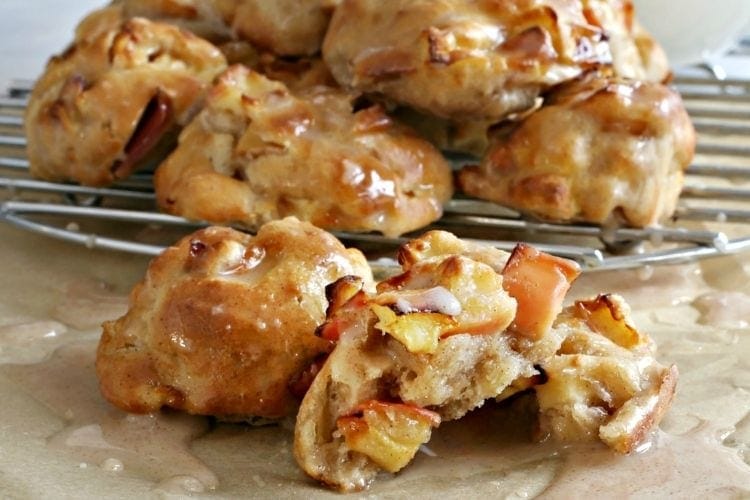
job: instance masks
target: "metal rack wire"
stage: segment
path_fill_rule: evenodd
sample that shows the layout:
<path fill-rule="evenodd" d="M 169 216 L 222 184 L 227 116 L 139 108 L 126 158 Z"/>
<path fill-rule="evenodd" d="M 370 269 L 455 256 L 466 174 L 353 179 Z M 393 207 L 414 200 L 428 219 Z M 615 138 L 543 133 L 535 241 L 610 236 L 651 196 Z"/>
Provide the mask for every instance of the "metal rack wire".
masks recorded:
<path fill-rule="evenodd" d="M 510 249 L 519 241 L 528 241 L 543 250 L 579 261 L 585 270 L 608 270 L 677 263 L 723 254 L 732 254 L 750 250 L 750 81 L 716 79 L 710 76 L 681 76 L 675 80 L 699 133 L 696 161 L 690 168 L 675 219 L 665 226 L 644 229 L 610 228 L 580 224 L 554 224 L 524 219 L 517 212 L 491 203 L 462 198 L 452 199 L 446 208 L 444 217 L 431 227 L 447 229 L 464 237 L 479 239 L 504 249 Z M 150 255 L 155 255 L 182 235 L 204 224 L 156 212 L 150 174 L 139 174 L 110 188 L 95 188 L 34 180 L 28 174 L 22 116 L 31 82 L 14 82 L 0 98 L 0 185 L 8 194 L 1 195 L 0 219 L 27 230 L 93 247 Z M 340 238 L 378 256 L 409 238 L 388 238 L 374 234 L 336 233 Z"/>

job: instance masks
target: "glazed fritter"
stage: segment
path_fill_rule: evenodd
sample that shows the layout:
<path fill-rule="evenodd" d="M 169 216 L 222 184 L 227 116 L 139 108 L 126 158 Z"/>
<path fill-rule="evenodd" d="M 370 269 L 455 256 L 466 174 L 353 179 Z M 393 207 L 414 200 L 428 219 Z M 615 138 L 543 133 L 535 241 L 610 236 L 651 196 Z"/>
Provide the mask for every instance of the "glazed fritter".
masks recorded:
<path fill-rule="evenodd" d="M 277 418 L 292 415 L 322 360 L 334 344 L 313 334 L 325 317 L 327 285 L 344 276 L 357 276 L 367 289 L 373 287 L 371 273 L 363 256 L 358 250 L 347 249 L 331 235 L 306 223 L 289 218 L 264 225 L 255 237 L 228 228 L 210 227 L 188 236 L 153 260 L 144 279 L 131 293 L 129 311 L 118 320 L 106 323 L 98 349 L 96 367 L 102 393 L 112 404 L 128 412 L 143 413 L 166 407 L 233 420 L 255 417 Z"/>
<path fill-rule="evenodd" d="M 157 169 L 155 180 L 158 202 L 164 211 L 189 218 L 224 224 L 235 223 L 254 228 L 266 221 L 292 215 L 326 229 L 357 231 L 379 231 L 388 235 L 397 235 L 423 226 L 441 217 L 443 204 L 452 195 L 452 180 L 449 166 L 437 150 L 405 127 L 394 123 L 377 104 L 356 110 L 351 95 L 330 87 L 314 86 L 294 94 L 282 83 L 273 81 L 247 68 L 235 66 L 222 75 L 210 94 L 205 108 L 183 132 L 177 150 Z"/>
<path fill-rule="evenodd" d="M 509 114 L 531 108 L 542 90 L 576 77 L 593 65 L 610 62 L 609 48 L 600 29 L 590 25 L 584 17 L 581 3 L 568 0 L 397 0 L 386 2 L 375 0 L 344 0 L 335 11 L 323 45 L 323 55 L 334 76 L 342 86 L 378 96 L 401 105 L 406 105 L 439 117 L 466 120 L 481 119 L 498 121 Z"/>
<path fill-rule="evenodd" d="M 633 328 L 627 307 L 618 297 L 606 296 L 579 302 L 562 312 L 565 293 L 581 271 L 574 263 L 519 245 L 510 256 L 497 250 L 459 240 L 448 233 L 433 231 L 403 247 L 398 256 L 405 272 L 380 284 L 375 295 L 367 294 L 354 278 L 344 278 L 332 285 L 326 322 L 317 330 L 320 337 L 338 342 L 313 382 L 300 407 L 295 430 L 295 456 L 300 466 L 313 478 L 341 491 L 356 491 L 367 487 L 379 471 L 397 472 L 408 464 L 441 421 L 457 419 L 489 398 L 501 400 L 525 391 L 537 396 L 539 408 L 539 439 L 550 437 L 563 441 L 601 440 L 618 453 L 631 453 L 660 420 L 674 395 L 677 371 L 655 362 L 653 341 Z"/>
<path fill-rule="evenodd" d="M 84 19 L 77 29 L 74 43 L 62 54 L 52 58 L 31 93 L 25 116 L 25 128 L 31 173 L 36 177 L 54 181 L 75 181 L 88 185 L 105 185 L 126 177 L 141 166 L 166 143 L 170 143 L 179 127 L 187 123 L 197 110 L 214 77 L 227 67 L 222 53 L 209 43 L 171 25 L 156 23 L 140 18 L 128 19 L 123 15 L 122 6 L 113 6 L 96 12 Z"/>
<path fill-rule="evenodd" d="M 562 86 L 548 96 L 543 107 L 520 123 L 505 128 L 494 137 L 481 165 L 464 168 L 459 175 L 459 186 L 467 194 L 506 205 L 541 218 L 556 221 L 578 220 L 601 224 L 611 221 L 637 227 L 654 225 L 672 215 L 682 188 L 684 171 L 692 160 L 696 141 L 694 129 L 679 95 L 662 84 L 633 81 L 591 74 L 579 80 Z"/>

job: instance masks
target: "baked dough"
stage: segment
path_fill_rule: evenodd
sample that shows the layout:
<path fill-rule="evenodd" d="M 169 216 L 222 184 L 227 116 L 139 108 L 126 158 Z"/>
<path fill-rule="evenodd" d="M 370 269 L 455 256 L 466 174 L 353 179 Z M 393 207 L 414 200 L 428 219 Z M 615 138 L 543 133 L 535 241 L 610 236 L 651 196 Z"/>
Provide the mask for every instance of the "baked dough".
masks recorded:
<path fill-rule="evenodd" d="M 542 90 L 573 78 L 592 65 L 611 61 L 609 48 L 600 30 L 586 23 L 580 2 L 564 0 L 396 0 L 385 2 L 378 0 L 344 0 L 335 11 L 323 45 L 323 57 L 341 86 L 372 94 L 378 94 L 398 104 L 410 106 L 427 113 L 446 118 L 500 120 L 510 113 L 524 110 L 532 106 Z"/>
<path fill-rule="evenodd" d="M 682 188 L 684 171 L 692 160 L 696 141 L 694 129 L 679 95 L 662 84 L 627 80 L 593 74 L 565 85 L 548 96 L 543 107 L 520 123 L 509 126 L 495 137 L 481 165 L 464 168 L 459 175 L 459 186 L 467 194 L 499 203 L 542 218 L 557 221 L 578 220 L 601 224 L 612 220 L 636 227 L 654 225 L 672 215 Z"/>
<path fill-rule="evenodd" d="M 452 195 L 452 180 L 449 166 L 437 150 L 408 129 L 393 122 L 378 105 L 354 110 L 352 97 L 339 90 L 317 85 L 293 95 L 283 83 L 273 81 L 244 67 L 234 66 L 219 78 L 208 99 L 206 107 L 182 133 L 178 149 L 157 169 L 155 180 L 158 202 L 164 211 L 192 219 L 256 227 L 266 221 L 293 215 L 326 229 L 357 231 L 379 231 L 387 235 L 397 235 L 424 226 L 441 217 L 443 204 Z"/>
<path fill-rule="evenodd" d="M 332 343 L 314 336 L 315 328 L 324 320 L 326 307 L 325 286 L 343 276 L 358 276 L 368 288 L 373 286 L 371 272 L 359 250 L 347 249 L 331 235 L 306 223 L 290 218 L 266 224 L 255 237 L 228 228 L 210 227 L 188 236 L 153 260 L 144 279 L 131 293 L 129 311 L 121 319 L 105 323 L 97 354 L 96 367 L 102 393 L 111 403 L 126 411 L 140 413 L 156 411 L 163 407 L 175 408 L 193 414 L 212 415 L 231 420 L 253 417 L 278 418 L 293 414 L 315 371 L 319 358 L 330 351 Z"/>
<path fill-rule="evenodd" d="M 25 130 L 28 143 L 27 150 L 32 176 L 53 181 L 75 181 L 88 185 L 106 185 L 125 177 L 144 164 L 150 153 L 158 149 L 176 128 L 187 123 L 197 110 L 213 78 L 226 68 L 225 59 L 219 50 L 209 43 L 175 27 L 138 18 L 126 20 L 119 5 L 95 12 L 82 21 L 77 29 L 74 43 L 61 55 L 52 58 L 31 93 L 25 116 Z"/>

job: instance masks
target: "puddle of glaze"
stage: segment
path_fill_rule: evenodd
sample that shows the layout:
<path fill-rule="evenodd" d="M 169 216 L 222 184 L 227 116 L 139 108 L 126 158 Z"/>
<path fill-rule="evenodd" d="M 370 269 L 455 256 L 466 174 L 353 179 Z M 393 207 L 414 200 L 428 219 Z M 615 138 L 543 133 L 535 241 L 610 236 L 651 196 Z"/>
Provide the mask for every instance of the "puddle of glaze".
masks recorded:
<path fill-rule="evenodd" d="M 617 498 L 713 498 L 750 495 L 750 487 L 747 466 L 736 451 L 723 445 L 721 431 L 703 422 L 697 428 L 683 435 L 669 435 L 659 431 L 651 448 L 635 456 L 617 456 L 600 446 L 580 446 L 567 451 L 564 464 L 549 488 L 543 492 L 542 498 L 592 498 L 596 497 Z"/>
<path fill-rule="evenodd" d="M 125 314 L 128 306 L 128 296 L 114 292 L 112 286 L 100 281 L 87 281 L 81 280 L 69 283 L 62 289 L 62 297 L 54 309 L 52 314 L 55 319 L 71 327 L 82 331 L 100 328 L 103 322 L 116 319 Z"/>
<path fill-rule="evenodd" d="M 741 292 L 721 292 L 717 291 L 701 295 L 694 300 L 692 304 L 699 311 L 701 315 L 698 321 L 703 324 L 732 329 L 740 329 L 747 328 L 750 324 L 750 296 Z"/>
<path fill-rule="evenodd" d="M 189 451 L 190 442 L 208 430 L 208 422 L 205 418 L 166 412 L 144 415 L 132 415 L 117 410 L 108 405 L 99 394 L 94 368 L 96 341 L 72 343 L 59 349 L 47 361 L 32 365 L 0 365 L 0 372 L 41 403 L 64 422 L 64 428 L 47 439 L 47 445 L 52 453 L 65 453 L 81 463 L 97 466 L 104 464 L 102 469 L 111 471 L 120 468 L 139 477 L 158 482 L 177 476 L 190 476 L 203 485 L 203 490 L 214 489 L 218 483 L 216 476 Z"/>
<path fill-rule="evenodd" d="M 4 325 L 0 326 L 0 364 L 12 362 L 19 363 L 35 363 L 43 360 L 55 349 L 65 342 L 68 329 L 65 325 L 56 321 L 46 320 L 35 321 L 31 320 L 16 320 Z"/>

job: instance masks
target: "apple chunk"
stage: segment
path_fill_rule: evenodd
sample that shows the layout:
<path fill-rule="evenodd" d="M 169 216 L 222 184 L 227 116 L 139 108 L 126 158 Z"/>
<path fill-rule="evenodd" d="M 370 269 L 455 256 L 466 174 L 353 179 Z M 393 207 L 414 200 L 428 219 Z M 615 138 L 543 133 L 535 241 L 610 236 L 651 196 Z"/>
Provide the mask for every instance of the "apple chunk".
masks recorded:
<path fill-rule="evenodd" d="M 443 334 L 456 327 L 456 321 L 451 317 L 440 313 L 420 312 L 398 315 L 391 308 L 376 304 L 371 304 L 371 308 L 378 318 L 375 328 L 390 335 L 404 345 L 409 352 L 432 354 L 437 350 L 439 340 Z"/>
<path fill-rule="evenodd" d="M 581 270 L 577 263 L 541 252 L 527 245 L 518 244 L 512 253 L 502 273 L 503 279 L 503 287 L 518 303 L 516 315 L 510 329 L 517 334 L 537 340 L 552 326 L 554 320 L 561 311 L 564 299 L 572 283 L 580 274 Z"/>
<path fill-rule="evenodd" d="M 364 284 L 361 278 L 354 276 L 345 276 L 325 287 L 329 304 L 326 314 L 326 320 L 316 330 L 316 335 L 332 342 L 337 342 L 342 334 L 351 327 L 358 317 L 358 312 L 366 307 L 368 300 L 367 295 L 363 288 Z"/>
<path fill-rule="evenodd" d="M 576 316 L 583 318 L 591 329 L 607 338 L 616 344 L 627 349 L 633 349 L 640 345 L 648 345 L 648 339 L 643 335 L 628 321 L 630 310 L 622 298 L 614 295 L 605 294 L 599 296 L 592 300 L 578 301 L 575 305 Z"/>
<path fill-rule="evenodd" d="M 430 440 L 432 428 L 440 424 L 440 416 L 436 413 L 419 407 L 398 403 L 390 403 L 372 400 L 359 406 L 352 416 L 342 417 L 337 420 L 337 427 L 351 450 L 364 454 L 379 466 L 389 472 L 396 472 L 403 468 L 412 460 L 420 446 Z"/>

